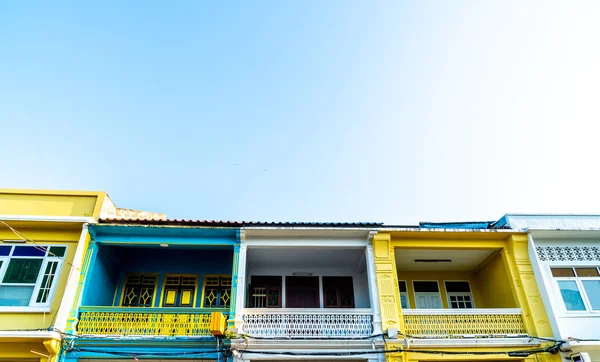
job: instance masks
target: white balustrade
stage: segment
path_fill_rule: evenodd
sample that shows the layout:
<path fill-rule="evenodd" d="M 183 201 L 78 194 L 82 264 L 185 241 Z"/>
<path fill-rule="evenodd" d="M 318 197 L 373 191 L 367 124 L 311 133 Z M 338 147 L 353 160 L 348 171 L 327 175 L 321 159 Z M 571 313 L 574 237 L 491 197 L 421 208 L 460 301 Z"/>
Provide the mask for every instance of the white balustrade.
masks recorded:
<path fill-rule="evenodd" d="M 272 337 L 301 338 L 347 338 L 366 337 L 373 334 L 373 309 L 303 309 L 281 308 L 246 308 L 243 317 L 244 322 L 243 327 L 244 333 L 251 337 L 267 338 Z"/>

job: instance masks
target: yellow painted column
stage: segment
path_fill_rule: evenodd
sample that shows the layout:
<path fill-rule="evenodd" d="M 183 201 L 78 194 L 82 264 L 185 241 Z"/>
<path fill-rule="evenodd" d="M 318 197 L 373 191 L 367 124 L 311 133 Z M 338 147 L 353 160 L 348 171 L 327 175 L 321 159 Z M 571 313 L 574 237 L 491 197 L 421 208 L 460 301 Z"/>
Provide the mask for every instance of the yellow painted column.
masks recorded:
<path fill-rule="evenodd" d="M 50 356 L 50 358 L 46 360 L 48 361 L 46 362 L 52 362 L 56 361 L 57 357 L 60 352 L 61 348 L 59 340 L 56 340 L 52 339 L 54 340 L 49 340 L 42 342 L 45 347 Z"/>
<path fill-rule="evenodd" d="M 528 241 L 526 235 L 512 235 L 508 237 L 507 246 L 502 252 L 506 268 L 515 290 L 515 295 L 522 310 L 525 325 L 527 332 L 531 335 L 542 337 L 550 337 L 553 335 L 551 326 L 548 319 L 534 274 L 530 261 L 528 253 Z"/>
<path fill-rule="evenodd" d="M 390 328 L 397 328 L 401 333 L 404 330 L 403 321 L 400 314 L 400 300 L 393 247 L 391 241 L 391 237 L 389 233 L 377 233 L 373 238 L 373 246 L 375 263 L 375 267 L 381 313 L 382 325 L 382 329 L 384 333 Z"/>

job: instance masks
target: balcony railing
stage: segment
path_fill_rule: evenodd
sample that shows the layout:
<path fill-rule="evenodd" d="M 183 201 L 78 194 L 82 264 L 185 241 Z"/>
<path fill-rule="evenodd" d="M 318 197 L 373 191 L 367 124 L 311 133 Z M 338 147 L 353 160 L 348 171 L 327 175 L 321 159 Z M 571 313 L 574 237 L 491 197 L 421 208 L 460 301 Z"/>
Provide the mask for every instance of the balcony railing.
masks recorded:
<path fill-rule="evenodd" d="M 226 310 L 215 309 L 181 308 L 145 308 L 111 307 L 81 307 L 77 331 L 79 335 L 103 335 L 126 336 L 164 336 L 168 337 L 181 336 L 195 337 L 212 336 L 210 329 L 211 323 L 211 312 L 226 312 Z"/>
<path fill-rule="evenodd" d="M 243 329 L 245 333 L 251 337 L 276 337 L 299 338 L 341 338 L 364 337 L 372 335 L 373 328 L 372 309 L 302 309 L 280 308 L 249 308 L 244 310 L 243 318 L 244 322 Z"/>
<path fill-rule="evenodd" d="M 462 338 L 466 337 L 477 338 L 487 338 L 526 335 L 525 329 L 520 309 L 405 309 L 401 311 L 403 312 L 405 334 L 419 337 L 440 338 Z"/>

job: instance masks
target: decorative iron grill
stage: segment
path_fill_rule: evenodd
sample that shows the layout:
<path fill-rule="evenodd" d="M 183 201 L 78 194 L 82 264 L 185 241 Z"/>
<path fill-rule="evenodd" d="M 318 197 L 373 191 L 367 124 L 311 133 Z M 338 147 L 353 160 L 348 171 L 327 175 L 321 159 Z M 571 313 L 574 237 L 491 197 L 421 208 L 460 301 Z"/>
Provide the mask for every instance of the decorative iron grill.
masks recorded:
<path fill-rule="evenodd" d="M 432 338 L 453 338 L 462 337 L 466 335 L 486 338 L 509 335 L 527 335 L 525 330 L 521 314 L 412 314 L 410 315 L 404 315 L 404 327 L 407 335 Z"/>
<path fill-rule="evenodd" d="M 335 337 L 340 338 L 361 337 L 370 336 L 372 333 L 372 314 L 352 314 L 334 313 L 322 314 L 273 312 L 275 313 L 249 314 L 244 315 L 244 330 L 249 336 L 262 337 L 314 338 Z"/>
<path fill-rule="evenodd" d="M 165 336 L 212 336 L 210 330 L 211 314 L 173 314 L 151 313 L 104 312 L 82 312 L 80 318 L 77 329 L 79 334 L 104 335 L 119 335 L 123 336 L 140 335 Z"/>

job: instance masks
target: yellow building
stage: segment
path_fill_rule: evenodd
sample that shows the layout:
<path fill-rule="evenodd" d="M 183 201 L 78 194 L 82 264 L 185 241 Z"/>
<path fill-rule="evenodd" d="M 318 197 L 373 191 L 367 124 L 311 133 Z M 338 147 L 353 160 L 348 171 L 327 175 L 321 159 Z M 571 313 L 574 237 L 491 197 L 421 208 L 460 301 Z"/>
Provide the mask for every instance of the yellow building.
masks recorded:
<path fill-rule="evenodd" d="M 552 338 L 552 330 L 548 320 L 528 256 L 528 240 L 526 234 L 475 223 L 467 224 L 425 224 L 415 228 L 384 228 L 373 237 L 375 265 L 383 330 L 388 335 L 386 349 L 398 352 L 386 353 L 386 360 L 407 362 L 426 361 L 511 360 L 536 361 L 560 361 L 555 342 L 531 337 Z"/>
<path fill-rule="evenodd" d="M 88 241 L 87 223 L 96 221 L 99 216 L 126 216 L 136 211 L 116 208 L 105 192 L 18 190 L 0 189 L 0 361 L 54 361 L 60 350 L 61 332 L 65 328 L 77 289 L 84 252 Z"/>

